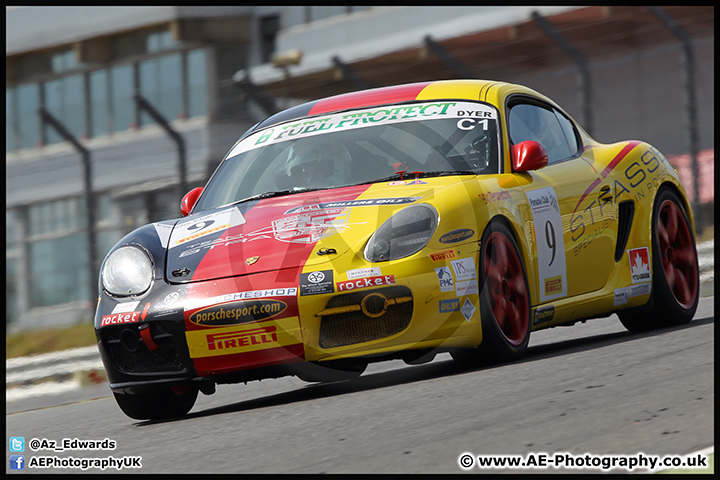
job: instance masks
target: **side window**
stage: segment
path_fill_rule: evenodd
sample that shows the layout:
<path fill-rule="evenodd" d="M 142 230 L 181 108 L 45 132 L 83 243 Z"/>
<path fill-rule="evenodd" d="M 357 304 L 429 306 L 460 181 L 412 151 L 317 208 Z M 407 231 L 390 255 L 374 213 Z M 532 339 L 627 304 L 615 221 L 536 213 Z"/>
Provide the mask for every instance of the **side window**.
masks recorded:
<path fill-rule="evenodd" d="M 562 114 L 556 110 L 554 110 L 556 117 L 560 124 L 571 152 L 571 156 L 578 152 L 579 146 L 574 127 L 571 121 Z"/>
<path fill-rule="evenodd" d="M 509 115 L 509 133 L 512 144 L 516 144 L 528 140 L 532 140 L 541 144 L 547 151 L 550 164 L 554 163 L 572 156 L 577 152 L 577 143 L 570 122 L 550 108 L 544 108 L 530 104 L 518 104 L 511 107 Z M 562 118 L 569 124 L 563 126 L 558 118 Z M 569 134 L 572 138 L 567 138 Z"/>

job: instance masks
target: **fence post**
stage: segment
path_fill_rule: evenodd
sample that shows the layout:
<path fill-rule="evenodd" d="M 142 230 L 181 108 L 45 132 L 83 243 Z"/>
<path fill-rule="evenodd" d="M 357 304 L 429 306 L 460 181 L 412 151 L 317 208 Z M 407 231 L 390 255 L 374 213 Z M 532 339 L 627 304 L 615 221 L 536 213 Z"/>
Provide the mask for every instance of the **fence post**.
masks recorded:
<path fill-rule="evenodd" d="M 693 197 L 691 201 L 696 223 L 696 230 L 703 230 L 704 220 L 700 205 L 699 179 L 700 175 L 698 161 L 698 136 L 697 105 L 695 93 L 695 60 L 691 42 L 691 38 L 685 30 L 661 8 L 652 6 L 646 7 L 680 40 L 683 52 L 684 74 L 685 87 L 687 95 L 688 133 L 689 138 L 690 162 L 693 186 Z"/>
<path fill-rule="evenodd" d="M 134 97 L 135 101 L 138 106 L 138 111 L 143 110 L 147 112 L 166 132 L 176 144 L 178 149 L 178 166 L 179 180 L 180 198 L 187 193 L 187 171 L 185 145 L 183 138 L 177 131 L 173 129 L 167 120 L 136 90 Z"/>
<path fill-rule="evenodd" d="M 90 156 L 90 152 L 52 115 L 45 108 L 41 107 L 39 113 L 41 120 L 41 130 L 44 131 L 44 125 L 50 125 L 67 141 L 71 143 L 81 154 L 83 167 L 84 194 L 86 203 L 87 235 L 88 239 L 89 259 L 89 269 L 90 301 L 93 305 L 93 300 L 97 295 L 97 291 L 99 268 L 97 260 L 96 220 L 95 203 L 93 195 L 92 178 L 92 168 Z"/>
<path fill-rule="evenodd" d="M 588 62 L 584 54 L 574 46 L 546 19 L 536 11 L 532 11 L 532 18 L 539 27 L 563 49 L 572 59 L 577 64 L 579 71 L 578 83 L 579 83 L 580 108 L 583 115 L 583 121 L 582 125 L 586 132 L 592 136 L 593 124 L 591 98 L 591 83 Z"/>

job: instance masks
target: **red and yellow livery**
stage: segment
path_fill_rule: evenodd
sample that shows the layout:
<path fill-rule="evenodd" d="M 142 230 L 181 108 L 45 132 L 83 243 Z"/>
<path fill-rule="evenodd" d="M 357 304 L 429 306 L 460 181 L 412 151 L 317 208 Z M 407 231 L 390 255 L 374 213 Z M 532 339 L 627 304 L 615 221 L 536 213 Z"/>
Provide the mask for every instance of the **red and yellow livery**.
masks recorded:
<path fill-rule="evenodd" d="M 199 392 L 212 393 L 214 385 L 293 374 L 309 381 L 331 381 L 358 376 L 369 362 L 401 357 L 409 363 L 431 359 L 436 352 L 449 351 L 457 362 L 471 365 L 486 358 L 513 360 L 525 351 L 531 331 L 617 313 L 626 327 L 634 331 L 690 321 L 697 306 L 699 286 L 692 213 L 678 175 L 657 149 L 640 141 L 598 144 L 553 101 L 526 87 L 499 82 L 462 80 L 411 84 L 357 92 L 311 102 L 283 111 L 257 124 L 235 144 L 205 187 L 191 191 L 181 203 L 184 218 L 147 225 L 127 235 L 107 254 L 101 274 L 102 291 L 95 322 L 98 343 L 116 399 L 125 413 L 134 418 L 158 418 L 186 414 Z"/>

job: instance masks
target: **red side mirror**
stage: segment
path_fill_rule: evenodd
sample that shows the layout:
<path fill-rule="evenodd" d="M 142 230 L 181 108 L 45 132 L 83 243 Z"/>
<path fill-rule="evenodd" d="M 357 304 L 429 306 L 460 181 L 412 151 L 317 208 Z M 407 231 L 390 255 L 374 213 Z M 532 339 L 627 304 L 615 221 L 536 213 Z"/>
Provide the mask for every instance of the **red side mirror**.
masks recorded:
<path fill-rule="evenodd" d="M 544 147 L 538 142 L 528 140 L 520 143 L 512 147 L 512 164 L 514 172 L 524 172 L 533 170 L 537 170 L 544 167 L 548 164 L 548 156 Z"/>
<path fill-rule="evenodd" d="M 184 196 L 181 202 L 181 213 L 183 217 L 188 215 L 191 211 L 203 190 L 203 187 L 196 187 Z"/>

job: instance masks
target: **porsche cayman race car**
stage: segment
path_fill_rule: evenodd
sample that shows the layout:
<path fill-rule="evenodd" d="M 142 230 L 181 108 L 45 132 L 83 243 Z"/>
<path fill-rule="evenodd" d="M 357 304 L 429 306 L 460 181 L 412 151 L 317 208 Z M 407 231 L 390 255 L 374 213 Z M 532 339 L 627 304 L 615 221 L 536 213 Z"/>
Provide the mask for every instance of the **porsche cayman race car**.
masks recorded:
<path fill-rule="evenodd" d="M 267 118 L 246 132 L 224 158 L 205 187 L 192 190 L 180 202 L 183 218 L 149 224 L 128 234 L 113 247 L 103 262 L 95 327 L 99 348 L 117 404 L 132 419 L 154 419 L 184 415 L 193 407 L 199 391 L 213 394 L 216 385 L 292 375 L 308 381 L 333 381 L 358 377 L 370 362 L 400 358 L 410 364 L 426 362 L 439 352 L 448 352 L 460 364 L 517 359 L 527 348 L 531 331 L 617 314 L 631 332 L 690 322 L 698 305 L 698 270 L 692 211 L 677 173 L 657 149 L 639 140 L 600 145 L 554 102 L 529 88 L 501 82 L 468 80 L 418 83 L 349 93 L 299 105 Z"/>

